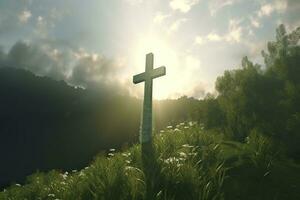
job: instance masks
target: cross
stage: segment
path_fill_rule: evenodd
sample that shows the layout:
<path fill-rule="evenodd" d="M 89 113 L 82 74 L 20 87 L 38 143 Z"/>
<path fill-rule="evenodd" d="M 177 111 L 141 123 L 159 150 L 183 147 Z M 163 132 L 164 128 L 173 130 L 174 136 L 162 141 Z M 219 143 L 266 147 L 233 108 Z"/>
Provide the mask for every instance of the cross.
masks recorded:
<path fill-rule="evenodd" d="M 140 141 L 143 145 L 143 143 L 148 143 L 152 141 L 152 93 L 153 79 L 162 76 L 166 74 L 166 69 L 164 66 L 154 69 L 153 68 L 153 53 L 150 53 L 146 55 L 146 63 L 145 72 L 133 76 L 133 83 L 136 84 L 141 82 L 145 82 L 144 87 L 144 94 L 143 109 L 141 126 L 140 131 Z"/>

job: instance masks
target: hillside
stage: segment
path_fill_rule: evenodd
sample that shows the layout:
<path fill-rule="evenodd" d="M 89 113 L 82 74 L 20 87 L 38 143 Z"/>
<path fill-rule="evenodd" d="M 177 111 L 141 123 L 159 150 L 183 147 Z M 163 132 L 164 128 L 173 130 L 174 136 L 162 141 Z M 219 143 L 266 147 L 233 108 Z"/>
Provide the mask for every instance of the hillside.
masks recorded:
<path fill-rule="evenodd" d="M 111 148 L 118 148 L 137 141 L 141 108 L 141 100 L 132 97 L 111 93 L 102 88 L 85 90 L 68 85 L 63 81 L 56 81 L 50 78 L 37 76 L 28 71 L 11 67 L 0 67 L 0 139 L 0 154 L 1 158 L 0 173 L 0 188 L 14 181 L 21 182 L 27 176 L 38 170 L 43 171 L 54 169 L 70 170 L 74 168 L 82 168 L 88 164 L 98 152 Z M 194 99 L 183 98 L 178 100 L 168 100 L 155 102 L 156 127 L 160 128 L 173 122 L 195 118 L 189 114 L 198 111 L 194 108 L 201 102 Z"/>
<path fill-rule="evenodd" d="M 300 199 L 300 176 L 299 172 L 300 166 L 282 157 L 280 152 L 272 146 L 269 139 L 254 133 L 249 137 L 246 143 L 227 141 L 221 133 L 204 131 L 202 126 L 191 122 L 179 124 L 175 127 L 168 127 L 156 134 L 153 147 L 153 154 L 149 156 L 151 165 L 142 165 L 140 145 L 135 145 L 128 149 L 118 152 L 113 149 L 98 156 L 90 165 L 79 171 L 59 171 L 53 170 L 48 173 L 37 173 L 27 178 L 25 185 L 15 184 L 0 193 L 0 199 L 225 199 L 284 199 L 295 200 Z"/>

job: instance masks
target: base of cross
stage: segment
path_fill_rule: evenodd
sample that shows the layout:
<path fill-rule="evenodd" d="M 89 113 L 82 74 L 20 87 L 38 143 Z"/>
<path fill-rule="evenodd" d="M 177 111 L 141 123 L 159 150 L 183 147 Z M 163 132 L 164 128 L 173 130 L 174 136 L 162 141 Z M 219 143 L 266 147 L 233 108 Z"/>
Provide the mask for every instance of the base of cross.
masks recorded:
<path fill-rule="evenodd" d="M 152 196 L 158 192 L 158 186 L 156 181 L 157 179 L 156 178 L 159 174 L 161 170 L 160 169 L 156 159 L 155 149 L 153 145 L 152 141 L 150 141 L 141 144 L 142 156 L 143 170 L 145 175 L 146 191 L 146 199 L 149 200 L 155 199 L 155 196 Z"/>
<path fill-rule="evenodd" d="M 151 139 L 150 141 L 141 143 L 141 149 L 142 153 L 143 161 L 148 162 L 150 159 L 152 162 L 152 158 L 154 158 L 154 149 L 153 144 Z"/>
<path fill-rule="evenodd" d="M 140 144 L 141 144 L 144 145 L 142 144 L 152 143 L 152 134 L 148 134 L 150 133 L 146 134 L 140 133 L 139 138 Z"/>

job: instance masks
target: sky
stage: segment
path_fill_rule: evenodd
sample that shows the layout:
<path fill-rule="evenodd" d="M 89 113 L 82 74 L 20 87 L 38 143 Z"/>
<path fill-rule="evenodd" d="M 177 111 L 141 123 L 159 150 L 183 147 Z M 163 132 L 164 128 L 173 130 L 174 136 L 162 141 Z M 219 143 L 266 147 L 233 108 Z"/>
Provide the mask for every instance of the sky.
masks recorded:
<path fill-rule="evenodd" d="M 63 0 L 0 0 L 0 65 L 17 67 L 27 69 L 40 76 L 49 76 L 56 80 L 64 80 L 70 85 L 88 88 L 105 88 L 112 92 L 119 92 L 142 98 L 143 90 L 143 84 L 136 85 L 132 84 L 132 76 L 145 71 L 145 55 L 150 52 L 154 52 L 154 67 L 166 66 L 167 72 L 166 76 L 154 79 L 154 99 L 177 98 L 185 95 L 197 98 L 203 98 L 208 92 L 215 93 L 214 84 L 217 77 L 222 75 L 224 71 L 239 68 L 242 57 L 247 56 L 256 63 L 263 64 L 261 50 L 266 49 L 268 41 L 275 40 L 275 31 L 279 24 L 284 24 L 289 32 L 300 26 L 300 0 L 168 0 Z"/>

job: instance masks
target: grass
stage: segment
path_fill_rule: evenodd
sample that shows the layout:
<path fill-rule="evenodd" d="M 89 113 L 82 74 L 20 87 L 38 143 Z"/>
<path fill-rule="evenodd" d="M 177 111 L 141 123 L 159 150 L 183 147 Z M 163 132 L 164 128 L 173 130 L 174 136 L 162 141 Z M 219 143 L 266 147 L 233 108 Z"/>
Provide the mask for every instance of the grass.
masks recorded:
<path fill-rule="evenodd" d="M 300 199 L 300 166 L 281 157 L 272 144 L 269 139 L 254 131 L 248 138 L 246 143 L 239 143 L 225 140 L 221 134 L 215 131 L 204 131 L 202 127 L 194 123 L 180 123 L 175 127 L 168 127 L 155 135 L 153 145 L 145 158 L 141 153 L 141 145 L 135 145 L 122 152 L 116 152 L 113 148 L 107 155 L 100 155 L 87 167 L 79 171 L 65 172 L 54 170 L 47 173 L 36 173 L 29 177 L 25 185 L 14 184 L 0 193 L 0 199 L 72 199 L 122 199 L 126 200 L 143 199 L 155 199 L 159 200 L 170 199 L 195 199 L 199 200 L 216 199 Z"/>

